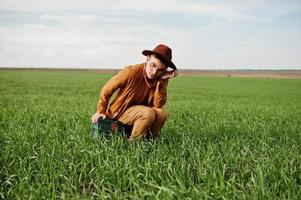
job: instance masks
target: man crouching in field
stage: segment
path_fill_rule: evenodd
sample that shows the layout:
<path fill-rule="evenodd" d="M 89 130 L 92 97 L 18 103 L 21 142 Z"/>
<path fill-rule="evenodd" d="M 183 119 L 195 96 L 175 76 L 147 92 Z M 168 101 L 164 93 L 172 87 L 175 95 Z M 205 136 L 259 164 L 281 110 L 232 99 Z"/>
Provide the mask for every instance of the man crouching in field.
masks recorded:
<path fill-rule="evenodd" d="M 171 60 L 172 58 L 172 50 L 168 47 L 166 45 L 160 44 L 152 50 L 145 50 L 141 53 L 146 56 L 146 61 L 145 63 L 133 65 L 126 67 L 108 81 L 103 87 L 100 93 L 100 98 L 97 105 L 97 111 L 91 118 L 93 123 L 96 123 L 100 117 L 103 118 L 107 117 L 111 119 L 117 120 L 124 124 L 133 125 L 133 129 L 129 138 L 129 143 L 143 137 L 153 136 L 153 139 L 157 137 L 167 118 L 167 113 L 163 108 L 164 105 L 167 99 L 167 87 L 169 79 L 178 75 L 178 70 Z M 108 107 L 109 100 L 112 95 L 117 89 L 119 91 L 113 101 L 112 101 Z M 168 70 L 168 67 L 172 68 L 174 70 Z"/>

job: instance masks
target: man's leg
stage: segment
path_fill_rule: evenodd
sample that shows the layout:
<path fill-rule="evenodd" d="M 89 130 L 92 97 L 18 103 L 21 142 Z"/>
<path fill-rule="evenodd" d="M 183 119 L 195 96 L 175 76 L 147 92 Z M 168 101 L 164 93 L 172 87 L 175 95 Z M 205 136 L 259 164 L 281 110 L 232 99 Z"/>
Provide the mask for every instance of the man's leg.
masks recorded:
<path fill-rule="evenodd" d="M 152 108 L 145 106 L 140 105 L 136 105 L 127 109 L 118 119 L 121 123 L 129 125 L 133 125 L 133 127 L 129 141 L 131 142 L 138 139 L 143 136 L 145 136 L 155 120 L 155 112 Z"/>
<path fill-rule="evenodd" d="M 152 108 L 155 112 L 155 120 L 150 130 L 151 130 L 152 137 L 155 138 L 159 136 L 159 133 L 165 122 L 167 120 L 168 114 L 163 108 Z"/>
<path fill-rule="evenodd" d="M 140 105 L 136 105 L 129 108 L 124 112 L 122 116 L 119 117 L 118 121 L 119 121 L 124 124 L 130 125 L 134 125 L 129 140 L 131 142 L 140 138 L 141 137 L 145 137 L 147 133 L 151 130 L 153 137 L 157 137 L 159 134 L 160 129 L 162 128 L 167 118 L 167 113 L 162 109 L 164 108 L 152 108 L 145 106 Z"/>

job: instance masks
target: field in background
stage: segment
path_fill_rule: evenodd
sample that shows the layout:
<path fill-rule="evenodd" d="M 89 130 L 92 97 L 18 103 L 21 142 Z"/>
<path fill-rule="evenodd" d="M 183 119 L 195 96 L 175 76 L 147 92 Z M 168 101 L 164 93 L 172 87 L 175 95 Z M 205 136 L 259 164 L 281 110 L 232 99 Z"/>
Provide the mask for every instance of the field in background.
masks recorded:
<path fill-rule="evenodd" d="M 301 79 L 301 70 L 181 70 L 182 74 L 185 75 L 196 76 L 225 77 L 242 77 L 255 78 L 253 77 L 260 78 L 269 78 L 290 79 Z"/>
<path fill-rule="evenodd" d="M 95 111 L 99 89 L 113 74 L 102 74 L 89 71 L 0 70 L 0 77 L 0 133 L 0 165 L 1 169 L 0 180 L 0 199 L 43 199 L 60 198 L 64 199 L 93 197 L 97 198 L 138 199 L 144 198 L 149 199 L 179 199 L 188 198 L 197 199 L 204 198 L 215 199 L 219 198 L 234 199 L 298 199 L 301 194 L 301 80 L 293 79 L 284 79 L 181 76 L 169 82 L 168 103 L 165 107 L 169 113 L 169 118 L 162 131 L 161 136 L 156 142 L 140 141 L 130 145 L 123 138 L 115 137 L 108 139 L 101 138 L 96 142 L 92 142 L 90 118 Z"/>
<path fill-rule="evenodd" d="M 301 70 L 187 70 L 179 69 L 179 76 L 194 76 L 217 77 L 234 77 L 263 78 L 267 78 L 290 79 L 301 79 Z M 23 71 L 66 71 L 64 72 L 76 71 L 81 72 L 79 71 L 88 72 L 92 72 L 104 74 L 113 74 L 118 73 L 119 69 L 78 69 L 74 68 L 68 69 L 60 68 L 62 69 L 44 68 L 0 68 L 0 70 L 7 70 L 16 71 L 14 70 Z"/>

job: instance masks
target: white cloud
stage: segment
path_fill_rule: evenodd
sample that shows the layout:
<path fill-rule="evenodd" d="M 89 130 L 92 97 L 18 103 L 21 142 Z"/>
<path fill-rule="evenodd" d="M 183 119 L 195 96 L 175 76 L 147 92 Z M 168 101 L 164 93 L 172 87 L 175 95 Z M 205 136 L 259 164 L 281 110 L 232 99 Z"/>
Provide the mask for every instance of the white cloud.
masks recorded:
<path fill-rule="evenodd" d="M 77 0 L 69 1 L 71 0 L 55 0 L 49 1 L 29 0 L 25 1 L 13 0 L 1 0 L 0 8 L 6 10 L 20 12 L 45 13 L 70 11 L 89 12 L 99 13 L 104 12 L 110 12 L 113 14 L 124 12 L 130 13 L 138 12 L 147 14 L 170 13 L 189 14 L 206 16 L 219 18 L 232 21 L 235 20 L 260 20 L 258 17 L 248 15 L 245 11 L 248 6 L 248 3 L 244 4 L 238 4 L 217 3 L 213 3 L 210 1 L 183 1 L 175 0 L 177 1 L 163 0 L 154 1 L 142 0 L 137 1 L 135 0 L 114 0 L 110 1 L 98 0 L 83 1 Z M 58 17 L 47 15 L 43 17 L 53 20 L 59 19 L 64 20 L 65 16 Z M 91 20 L 90 16 L 86 16 L 86 20 Z"/>
<path fill-rule="evenodd" d="M 287 44 L 276 48 L 269 42 L 260 39 L 262 33 L 257 25 L 261 23 L 272 23 L 274 15 L 280 15 L 300 8 L 300 4 L 293 0 L 288 3 L 276 1 L 272 4 L 268 0 L 262 1 L 257 0 L 251 1 L 219 1 L 219 3 L 212 3 L 212 1 L 173 1 L 163 0 L 159 2 L 142 0 L 138 1 L 131 0 L 121 1 L 100 1 L 92 0 L 87 2 L 75 0 L 71 2 L 66 0 L 38 1 L 30 0 L 26 1 L 6 0 L 0 0 L 0 9 L 13 11 L 17 13 L 0 15 L 1 21 L 8 21 L 12 15 L 20 17 L 19 24 L 0 25 L 0 66 L 22 66 L 87 67 L 110 67 L 119 68 L 125 65 L 142 62 L 144 58 L 141 54 L 141 50 L 153 48 L 157 43 L 165 43 L 174 49 L 174 62 L 181 68 L 217 68 L 250 66 L 257 68 L 264 66 L 268 68 L 283 65 L 294 67 L 300 67 L 300 62 L 295 52 L 301 51 L 297 41 L 301 36 L 291 35 L 293 42 L 287 42 L 290 32 L 281 36 Z M 250 34 L 246 34 L 238 28 L 250 22 L 256 25 L 249 28 Z M 280 34 L 271 29 L 270 31 L 273 35 L 263 35 L 279 40 Z M 178 20 L 187 16 L 193 21 L 182 21 L 183 24 L 177 24 Z M 171 13 L 178 16 L 173 19 L 165 19 L 164 16 Z M 161 20 L 152 20 L 158 15 L 163 16 Z M 205 21 L 198 25 L 198 20 Z"/>
<path fill-rule="evenodd" d="M 43 29 L 47 27 L 47 25 L 43 24 L 24 24 L 23 27 L 31 29 Z"/>
<path fill-rule="evenodd" d="M 45 20 L 55 21 L 63 23 L 68 23 L 73 22 L 71 23 L 86 22 L 91 22 L 95 20 L 96 16 L 92 15 L 75 15 L 70 14 L 60 15 L 48 14 L 45 14 L 41 15 L 40 19 Z"/>

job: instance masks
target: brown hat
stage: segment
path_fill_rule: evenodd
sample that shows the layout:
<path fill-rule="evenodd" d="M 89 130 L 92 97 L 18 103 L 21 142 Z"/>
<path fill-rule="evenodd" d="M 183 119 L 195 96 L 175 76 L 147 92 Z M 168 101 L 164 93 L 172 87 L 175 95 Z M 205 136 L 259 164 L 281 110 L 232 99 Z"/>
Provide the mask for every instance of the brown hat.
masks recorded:
<path fill-rule="evenodd" d="M 168 67 L 170 67 L 174 69 L 177 69 L 173 62 L 171 61 L 172 57 L 172 50 L 168 46 L 161 44 L 157 45 L 152 51 L 150 50 L 144 50 L 143 49 L 142 54 L 145 55 L 145 56 L 154 54 L 155 55 L 164 63 L 166 63 Z"/>

